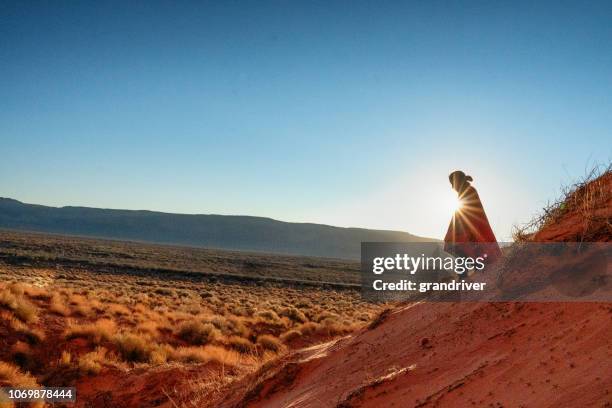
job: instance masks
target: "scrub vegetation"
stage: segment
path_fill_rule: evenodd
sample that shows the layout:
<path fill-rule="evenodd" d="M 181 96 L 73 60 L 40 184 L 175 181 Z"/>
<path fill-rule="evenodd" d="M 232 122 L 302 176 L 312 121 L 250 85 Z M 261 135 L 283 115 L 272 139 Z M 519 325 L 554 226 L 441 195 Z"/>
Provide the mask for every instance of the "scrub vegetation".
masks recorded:
<path fill-rule="evenodd" d="M 369 323 L 383 307 L 363 301 L 355 287 L 344 286 L 335 271 L 341 261 L 300 258 L 292 267 L 303 272 L 298 283 L 272 274 L 292 258 L 250 254 L 247 258 L 259 265 L 250 280 L 237 278 L 234 270 L 198 272 L 192 269 L 182 272 L 178 266 L 207 262 L 211 265 L 224 264 L 237 254 L 231 252 L 209 251 L 210 260 L 168 259 L 169 254 L 181 254 L 187 249 L 58 237 L 1 231 L 0 288 L 0 386 L 18 385 L 73 386 L 82 387 L 81 400 L 87 400 L 87 384 L 103 377 L 108 385 L 120 378 L 125 379 L 134 373 L 154 373 L 160 370 L 188 370 L 195 367 L 207 377 L 198 379 L 199 395 L 206 396 L 231 379 L 237 379 L 294 349 L 317 344 L 349 333 Z M 161 399 L 181 405 L 180 392 L 175 389 L 166 396 L 160 390 Z M 317 284 L 316 279 L 322 276 L 339 284 Z M 158 258 L 164 268 L 157 268 L 154 263 Z M 132 255 L 126 249 L 138 248 Z"/>

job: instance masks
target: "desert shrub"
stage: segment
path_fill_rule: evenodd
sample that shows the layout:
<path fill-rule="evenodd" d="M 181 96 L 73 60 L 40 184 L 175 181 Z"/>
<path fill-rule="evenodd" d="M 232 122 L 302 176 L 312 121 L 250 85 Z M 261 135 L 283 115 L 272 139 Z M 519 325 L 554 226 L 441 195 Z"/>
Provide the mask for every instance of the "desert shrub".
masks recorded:
<path fill-rule="evenodd" d="M 26 285 L 18 282 L 12 281 L 13 282 L 9 282 L 6 286 L 6 289 L 17 296 L 23 296 L 25 293 L 25 289 Z"/>
<path fill-rule="evenodd" d="M 96 299 L 92 299 L 91 301 L 90 299 L 89 305 L 90 309 L 96 312 L 97 313 L 102 313 L 106 310 L 106 306 L 102 304 L 103 303 Z"/>
<path fill-rule="evenodd" d="M 271 323 L 275 323 L 280 322 L 280 318 L 276 312 L 272 310 L 266 310 L 264 311 L 260 311 L 256 313 L 255 312 L 255 317 L 259 318 L 263 320 Z"/>
<path fill-rule="evenodd" d="M 72 294 L 68 299 L 68 304 L 72 306 L 76 306 L 85 304 L 87 303 L 87 299 L 82 295 L 78 294 Z"/>
<path fill-rule="evenodd" d="M 4 361 L 0 361 L 0 386 L 23 387 L 27 387 L 34 388 L 38 387 L 37 381 L 28 373 L 22 372 L 18 367 Z"/>
<path fill-rule="evenodd" d="M 148 312 L 149 311 L 149 307 L 144 303 L 139 303 L 141 302 L 134 304 L 133 311 L 136 312 L 141 313 L 143 314 Z M 145 295 L 146 297 L 146 294 Z"/>
<path fill-rule="evenodd" d="M 131 314 L 130 309 L 125 306 L 121 304 L 118 304 L 114 303 L 107 306 L 106 311 L 108 314 L 120 317 L 121 316 L 127 316 Z"/>
<path fill-rule="evenodd" d="M 86 304 L 78 304 L 73 307 L 71 315 L 78 317 L 86 317 L 90 316 L 91 312 L 91 308 Z"/>
<path fill-rule="evenodd" d="M 253 304 L 249 302 L 245 302 L 244 304 L 245 314 L 246 317 L 252 317 L 256 313 L 256 309 L 254 305 Z"/>
<path fill-rule="evenodd" d="M 58 361 L 58 366 L 66 368 L 71 366 L 72 360 L 72 354 L 69 352 L 71 351 L 63 350 L 60 358 Z"/>
<path fill-rule="evenodd" d="M 305 300 L 301 300 L 295 303 L 295 307 L 299 308 L 300 309 L 308 309 L 312 307 L 312 303 L 309 301 Z"/>
<path fill-rule="evenodd" d="M 249 337 L 250 333 L 249 328 L 245 324 L 244 319 L 237 317 L 229 317 L 227 320 L 229 330 L 231 334 L 243 337 Z"/>
<path fill-rule="evenodd" d="M 281 341 L 277 338 L 273 336 L 264 334 L 257 338 L 257 344 L 261 346 L 263 349 L 271 351 L 276 352 L 280 351 L 283 347 Z"/>
<path fill-rule="evenodd" d="M 216 362 L 228 366 L 234 366 L 238 365 L 241 359 L 238 353 L 221 347 L 208 345 L 203 347 L 193 346 L 176 348 L 170 359 L 175 361 L 196 363 Z"/>
<path fill-rule="evenodd" d="M 64 317 L 70 315 L 70 309 L 66 305 L 63 300 L 62 296 L 55 292 L 51 297 L 48 310 L 50 312 Z"/>
<path fill-rule="evenodd" d="M 158 325 L 159 324 L 154 321 L 147 321 L 140 323 L 136 328 L 137 331 L 141 333 L 145 333 L 153 336 L 158 334 Z"/>
<path fill-rule="evenodd" d="M 612 225 L 609 220 L 608 211 L 600 211 L 606 208 L 610 195 L 609 182 L 612 175 L 612 162 L 605 165 L 595 165 L 580 179 L 569 185 L 562 188 L 561 197 L 545 206 L 540 214 L 525 225 L 515 225 L 513 229 L 513 240 L 520 242 L 538 240 L 540 233 L 546 230 L 548 226 L 554 225 L 562 220 L 574 211 L 579 217 L 580 221 L 575 222 L 576 230 L 570 230 L 563 240 L 583 242 L 596 242 L 602 238 L 605 242 L 612 231 Z M 562 239 L 556 236 L 556 240 Z"/>
<path fill-rule="evenodd" d="M 10 386 L 11 387 L 38 388 L 38 384 L 35 378 L 28 373 L 22 372 L 18 367 L 6 362 L 0 361 L 0 386 L 6 387 Z M 41 408 L 46 405 L 42 402 L 32 402 L 29 406 L 33 408 Z M 10 403 L 1 403 L 0 406 L 9 408 L 15 406 Z"/>
<path fill-rule="evenodd" d="M 204 323 L 196 321 L 188 321 L 182 323 L 179 327 L 177 333 L 178 337 L 187 342 L 194 345 L 201 345 L 209 343 L 216 339 L 220 334 L 219 330 L 211 323 Z"/>
<path fill-rule="evenodd" d="M 338 318 L 325 318 L 320 324 L 318 331 L 320 333 L 329 336 L 333 336 L 343 334 L 350 332 L 356 328 L 349 324 L 345 322 L 341 322 Z"/>
<path fill-rule="evenodd" d="M 121 356 L 125 361 L 132 362 L 145 362 L 149 361 L 154 346 L 142 336 L 130 333 L 122 333 L 114 337 L 114 342 Z"/>
<path fill-rule="evenodd" d="M 236 316 L 249 316 L 249 308 L 242 305 L 233 304 L 228 306 L 228 311 L 232 314 Z"/>
<path fill-rule="evenodd" d="M 21 367 L 26 369 L 33 366 L 34 360 L 32 351 L 29 344 L 19 341 L 11 346 L 10 353 L 11 358 L 15 363 Z"/>
<path fill-rule="evenodd" d="M 287 331 L 280 336 L 281 341 L 282 341 L 286 344 L 302 336 L 302 332 L 298 330 L 294 329 Z"/>
<path fill-rule="evenodd" d="M 191 293 L 189 291 L 185 290 L 177 290 L 176 292 L 179 297 L 182 298 L 187 298 L 191 296 Z"/>
<path fill-rule="evenodd" d="M 324 320 L 329 319 L 337 319 L 339 316 L 335 313 L 329 312 L 331 311 L 326 310 L 318 315 L 315 319 L 316 322 L 320 323 Z"/>
<path fill-rule="evenodd" d="M 33 345 L 37 344 L 41 342 L 45 339 L 45 335 L 43 331 L 35 328 L 31 328 L 24 323 L 13 316 L 9 316 L 8 320 L 10 328 L 18 335 L 23 336 L 29 344 Z"/>
<path fill-rule="evenodd" d="M 175 293 L 172 289 L 166 288 L 156 288 L 154 291 L 154 293 L 164 296 L 172 296 L 172 298 L 175 294 Z"/>
<path fill-rule="evenodd" d="M 304 335 L 309 335 L 314 333 L 319 330 L 320 325 L 318 323 L 312 322 L 308 322 L 301 325 L 299 325 L 296 329 L 302 333 Z"/>
<path fill-rule="evenodd" d="M 176 349 L 172 355 L 173 360 L 182 362 L 187 363 L 201 363 L 209 361 L 209 357 L 206 351 L 203 347 L 197 347 L 191 346 L 189 347 L 180 347 Z"/>
<path fill-rule="evenodd" d="M 109 341 L 114 335 L 116 331 L 116 323 L 109 319 L 100 319 L 93 323 L 82 325 L 76 325 L 70 321 L 68 323 L 68 327 L 65 332 L 64 336 L 68 340 L 75 338 L 84 338 L 88 340 L 93 344 L 99 344 L 103 341 Z"/>
<path fill-rule="evenodd" d="M 102 369 L 102 365 L 98 361 L 94 360 L 89 356 L 89 352 L 79 358 L 77 367 L 80 373 L 84 375 L 95 375 L 99 373 Z"/>
<path fill-rule="evenodd" d="M 34 322 L 37 318 L 37 308 L 24 297 L 23 292 L 23 288 L 20 286 L 10 286 L 0 291 L 0 308 L 4 308 L 12 312 L 16 317 L 25 322 Z"/>
<path fill-rule="evenodd" d="M 205 318 L 205 323 L 209 323 L 211 324 L 217 329 L 221 331 L 225 331 L 227 327 L 227 322 L 224 316 L 215 316 L 214 317 L 206 319 Z"/>
<path fill-rule="evenodd" d="M 200 305 L 198 304 L 193 304 L 193 303 L 185 306 L 184 309 L 186 312 L 194 316 L 199 315 L 202 311 L 202 309 Z"/>
<path fill-rule="evenodd" d="M 227 345 L 232 349 L 244 354 L 254 352 L 254 344 L 247 339 L 242 337 L 236 336 L 230 336 L 227 341 Z"/>
<path fill-rule="evenodd" d="M 175 326 L 164 318 L 162 317 L 158 317 L 155 321 L 157 325 L 157 332 L 164 332 L 171 333 L 175 331 Z"/>
<path fill-rule="evenodd" d="M 42 330 L 34 328 L 28 328 L 28 329 L 20 331 L 19 333 L 23 335 L 28 343 L 32 345 L 35 345 L 41 343 L 46 338 L 45 334 Z"/>
<path fill-rule="evenodd" d="M 222 304 L 222 301 L 215 295 L 212 296 L 207 298 L 207 303 L 212 306 L 216 306 Z"/>
<path fill-rule="evenodd" d="M 250 331 L 244 322 L 243 318 L 235 316 L 231 316 L 227 318 L 220 316 L 216 316 L 212 318 L 207 318 L 203 320 L 212 324 L 218 329 L 226 336 L 230 336 L 234 335 L 244 337 L 249 337 Z"/>
<path fill-rule="evenodd" d="M 77 365 L 79 372 L 84 375 L 95 375 L 99 373 L 102 369 L 106 359 L 107 351 L 104 347 L 98 347 L 92 352 L 87 353 L 79 357 Z"/>
<path fill-rule="evenodd" d="M 304 313 L 302 312 L 298 309 L 294 307 L 286 307 L 281 310 L 280 315 L 286 317 L 295 322 L 301 323 L 305 323 L 308 320 Z"/>
<path fill-rule="evenodd" d="M 365 312 L 360 312 L 362 313 L 357 314 L 356 319 L 361 320 L 359 321 L 367 322 L 371 320 L 372 318 L 372 317 L 369 313 Z"/>
<path fill-rule="evenodd" d="M 152 351 L 149 359 L 152 364 L 162 364 L 166 363 L 170 359 L 171 359 L 175 351 L 173 347 L 167 344 L 156 345 Z"/>
<path fill-rule="evenodd" d="M 51 295 L 46 289 L 30 285 L 23 287 L 23 293 L 29 297 L 33 299 L 41 300 L 45 301 L 50 299 Z"/>

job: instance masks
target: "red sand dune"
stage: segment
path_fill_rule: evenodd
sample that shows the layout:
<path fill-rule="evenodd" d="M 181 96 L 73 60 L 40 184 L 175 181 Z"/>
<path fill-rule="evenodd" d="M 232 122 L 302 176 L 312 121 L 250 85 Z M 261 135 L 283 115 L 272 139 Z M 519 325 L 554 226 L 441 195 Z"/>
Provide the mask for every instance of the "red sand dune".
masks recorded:
<path fill-rule="evenodd" d="M 612 407 L 612 303 L 520 303 L 420 303 L 401 306 L 391 311 L 377 325 L 336 341 L 295 352 L 276 364 L 263 369 L 255 375 L 233 385 L 215 405 L 225 407 L 430 407 Z M 610 241 L 610 232 L 612 177 L 609 172 L 588 185 L 593 189 L 580 189 L 570 197 L 561 217 L 543 228 L 532 238 L 539 241 L 569 241 L 585 237 L 585 232 L 595 231 L 596 241 Z M 595 189 L 600 196 L 596 206 L 591 201 L 586 219 L 584 201 L 591 198 Z"/>
<path fill-rule="evenodd" d="M 605 402 L 612 403 L 612 344 L 609 337 L 612 332 L 612 304 L 485 304 L 421 303 L 397 309 L 377 327 L 289 357 L 265 374 L 269 377 L 259 391 L 250 395 L 238 395 L 225 401 L 221 406 L 286 407 L 373 407 L 390 406 L 405 407 L 438 406 L 571 407 L 606 406 Z"/>

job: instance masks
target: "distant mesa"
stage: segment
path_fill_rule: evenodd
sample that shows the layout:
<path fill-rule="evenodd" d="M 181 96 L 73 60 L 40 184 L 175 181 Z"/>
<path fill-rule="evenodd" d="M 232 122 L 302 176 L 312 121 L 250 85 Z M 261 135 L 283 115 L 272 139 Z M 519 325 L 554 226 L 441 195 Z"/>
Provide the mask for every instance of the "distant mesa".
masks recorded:
<path fill-rule="evenodd" d="M 290 223 L 262 217 L 242 216 L 177 214 L 148 211 L 104 209 L 81 207 L 56 207 L 28 204 L 9 198 L 0 198 L 0 228 L 114 239 L 225 249 L 348 259 L 359 259 L 361 242 L 419 242 L 436 240 L 413 235 L 405 232 L 356 228 L 346 228 L 310 223 Z"/>

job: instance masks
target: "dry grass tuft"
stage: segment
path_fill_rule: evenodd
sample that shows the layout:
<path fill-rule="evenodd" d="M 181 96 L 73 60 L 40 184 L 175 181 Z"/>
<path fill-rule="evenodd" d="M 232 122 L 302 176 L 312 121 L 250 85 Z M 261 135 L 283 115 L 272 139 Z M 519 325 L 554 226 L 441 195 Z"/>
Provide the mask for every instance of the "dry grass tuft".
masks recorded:
<path fill-rule="evenodd" d="M 282 340 L 285 344 L 290 343 L 295 340 L 299 338 L 303 335 L 301 331 L 296 329 L 292 329 L 284 333 L 280 336 L 281 342 Z"/>
<path fill-rule="evenodd" d="M 9 310 L 19 319 L 27 323 L 35 322 L 37 319 L 37 314 L 38 312 L 36 307 L 26 299 L 23 289 L 21 285 L 10 285 L 0 290 L 0 307 Z"/>
<path fill-rule="evenodd" d="M 18 341 L 12 345 L 10 350 L 10 354 L 12 361 L 22 368 L 27 369 L 31 368 L 35 363 L 32 350 L 29 344 L 19 341 Z"/>
<path fill-rule="evenodd" d="M 227 345 L 232 349 L 244 354 L 249 354 L 255 352 L 255 346 L 252 342 L 245 338 L 237 336 L 232 336 L 227 339 Z"/>
<path fill-rule="evenodd" d="M 38 388 L 39 386 L 35 378 L 30 375 L 30 374 L 22 372 L 18 367 L 6 362 L 0 361 L 0 386 L 5 387 L 15 387 L 34 388 Z M 31 408 L 42 408 L 45 404 L 42 402 L 29 403 Z M 0 403 L 0 406 L 4 408 L 11 408 L 15 406 L 11 403 Z"/>
<path fill-rule="evenodd" d="M 219 337 L 220 337 L 220 332 L 212 323 L 204 323 L 196 321 L 187 321 L 180 325 L 177 332 L 178 337 L 187 342 L 193 345 L 202 345 L 210 343 Z"/>
<path fill-rule="evenodd" d="M 57 365 L 60 367 L 62 367 L 66 368 L 71 366 L 72 362 L 72 355 L 70 351 L 64 350 L 62 353 Z"/>
<path fill-rule="evenodd" d="M 64 300 L 60 294 L 54 293 L 51 298 L 48 309 L 51 313 L 61 316 L 65 317 L 71 314 L 70 308 L 66 305 Z"/>
<path fill-rule="evenodd" d="M 275 324 L 282 322 L 280 318 L 276 312 L 272 310 L 266 310 L 255 313 L 255 316 L 266 322 L 267 322 Z"/>
<path fill-rule="evenodd" d="M 305 314 L 295 307 L 286 307 L 286 308 L 281 309 L 280 316 L 284 316 L 288 318 L 294 322 L 300 323 L 304 323 L 308 321 L 307 316 L 306 318 Z"/>
<path fill-rule="evenodd" d="M 262 335 L 257 338 L 257 344 L 261 346 L 265 350 L 276 352 L 280 352 L 284 347 L 281 341 L 277 338 L 273 336 L 269 335 Z"/>
<path fill-rule="evenodd" d="M 67 325 L 68 327 L 65 332 L 64 336 L 68 340 L 76 338 L 84 338 L 90 341 L 92 345 L 97 345 L 104 341 L 110 341 L 113 337 L 117 329 L 117 326 L 115 322 L 109 319 L 100 319 L 93 323 L 81 325 L 75 324 L 73 321 L 69 320 Z"/>
<path fill-rule="evenodd" d="M 308 322 L 301 325 L 297 326 L 296 330 L 297 330 L 304 335 L 310 335 L 315 333 L 319 330 L 320 326 L 318 323 L 312 322 Z"/>
<path fill-rule="evenodd" d="M 4 386 L 21 387 L 37 387 L 38 385 L 35 379 L 30 375 L 21 371 L 18 367 L 6 362 L 0 361 L 0 385 Z"/>
<path fill-rule="evenodd" d="M 128 362 L 146 362 L 150 361 L 152 352 L 154 351 L 153 345 L 144 337 L 140 335 L 129 333 L 122 333 L 114 337 L 114 342 L 123 359 Z"/>
<path fill-rule="evenodd" d="M 108 351 L 105 347 L 98 347 L 93 351 L 85 354 L 79 357 L 77 365 L 78 370 L 80 374 L 85 375 L 94 375 L 99 374 L 103 367 L 108 361 L 107 357 Z M 71 359 L 63 355 L 62 356 L 62 360 L 67 359 L 69 364 Z"/>
<path fill-rule="evenodd" d="M 36 328 L 32 328 L 18 319 L 13 316 L 9 316 L 8 320 L 10 328 L 19 336 L 24 337 L 29 344 L 35 345 L 42 342 L 46 338 L 45 333 L 41 330 Z"/>
<path fill-rule="evenodd" d="M 605 211 L 611 196 L 610 188 L 612 175 L 612 162 L 606 166 L 595 166 L 576 182 L 562 189 L 560 198 L 553 202 L 548 203 L 543 209 L 542 213 L 526 224 L 514 226 L 513 237 L 515 241 L 520 242 L 533 240 L 537 232 L 557 223 L 569 213 L 579 214 L 582 221 L 581 229 L 576 236 L 571 238 L 580 242 L 593 242 L 612 235 L 612 225 L 609 212 Z"/>
<path fill-rule="evenodd" d="M 187 363 L 201 363 L 214 362 L 229 366 L 234 366 L 238 365 L 240 361 L 240 357 L 238 353 L 221 347 L 208 345 L 203 347 L 193 346 L 176 348 L 171 356 L 171 360 Z"/>

